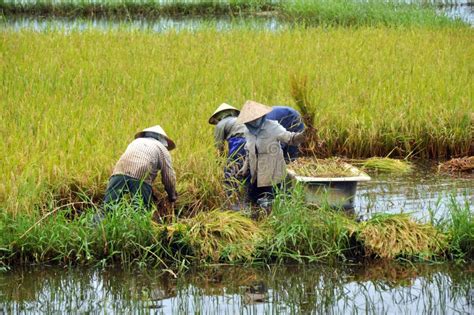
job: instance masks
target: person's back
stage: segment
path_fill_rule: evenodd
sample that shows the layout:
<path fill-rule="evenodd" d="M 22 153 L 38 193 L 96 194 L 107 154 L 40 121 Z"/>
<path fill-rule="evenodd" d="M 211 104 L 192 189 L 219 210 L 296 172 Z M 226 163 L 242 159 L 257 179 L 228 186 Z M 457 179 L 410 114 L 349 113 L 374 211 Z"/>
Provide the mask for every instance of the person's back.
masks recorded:
<path fill-rule="evenodd" d="M 155 139 L 151 138 L 137 138 L 131 142 L 116 164 L 113 171 L 112 175 L 127 175 L 152 185 L 157 175 L 157 172 L 163 168 L 163 162 L 172 160 L 171 159 L 168 151 L 162 143 Z"/>
<path fill-rule="evenodd" d="M 245 144 L 244 134 L 246 129 L 245 125 L 237 123 L 237 117 L 232 116 L 228 116 L 220 120 L 216 125 L 214 135 L 216 147 L 220 153 L 224 151 L 224 141 L 227 141 L 229 146 L 229 155 L 233 154 L 236 150 L 240 150 L 239 149 L 240 144 Z"/>
<path fill-rule="evenodd" d="M 304 130 L 304 124 L 302 123 L 301 116 L 298 111 L 290 107 L 286 106 L 272 106 L 272 110 L 267 116 L 267 120 L 275 120 L 279 122 L 283 127 L 289 131 L 294 132 L 300 132 Z"/>
<path fill-rule="evenodd" d="M 281 125 L 288 131 L 293 132 L 304 132 L 305 127 L 299 112 L 292 108 L 287 106 L 273 106 L 271 112 L 266 115 L 266 119 L 271 120 L 277 121 Z M 298 156 L 299 150 L 298 146 L 294 146 L 281 143 L 282 148 L 284 157 L 286 162 L 294 161 Z"/>
<path fill-rule="evenodd" d="M 104 204 L 109 205 L 115 203 L 121 200 L 124 195 L 129 194 L 133 198 L 134 202 L 141 202 L 146 208 L 150 208 L 155 197 L 152 190 L 152 185 L 157 175 L 158 171 L 161 171 L 161 179 L 168 196 L 169 202 L 175 202 L 177 198 L 176 188 L 176 177 L 172 165 L 170 151 L 175 147 L 174 142 L 169 138 L 159 125 L 147 129 L 136 134 L 134 139 L 129 145 L 116 164 L 106 190 L 104 198 Z"/>
<path fill-rule="evenodd" d="M 229 104 L 223 103 L 214 112 L 209 119 L 210 124 L 215 125 L 214 136 L 215 146 L 219 154 L 223 155 L 225 151 L 225 141 L 228 145 L 228 154 L 226 164 L 224 168 L 224 187 L 229 200 L 232 201 L 242 185 L 245 178 L 238 175 L 239 171 L 243 166 L 246 154 L 245 147 L 245 139 L 244 134 L 246 129 L 245 125 L 241 124 L 237 122 L 237 117 L 240 111 Z M 235 205 L 237 209 L 240 206 Z"/>

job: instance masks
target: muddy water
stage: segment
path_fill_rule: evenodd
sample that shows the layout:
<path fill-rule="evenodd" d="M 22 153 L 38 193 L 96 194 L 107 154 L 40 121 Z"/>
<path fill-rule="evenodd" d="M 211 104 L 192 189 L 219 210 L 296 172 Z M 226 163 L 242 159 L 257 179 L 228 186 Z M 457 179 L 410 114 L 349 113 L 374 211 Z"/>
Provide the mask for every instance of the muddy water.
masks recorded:
<path fill-rule="evenodd" d="M 416 171 L 410 174 L 402 175 L 383 175 L 371 174 L 372 180 L 368 182 L 363 182 L 358 185 L 357 191 L 354 203 L 356 212 L 363 217 L 369 217 L 375 213 L 383 212 L 396 213 L 408 212 L 420 219 L 427 219 L 432 215 L 436 218 L 440 218 L 447 214 L 449 206 L 454 202 L 459 205 L 464 205 L 467 203 L 474 214 L 474 174 L 465 174 L 462 176 L 452 176 L 435 172 L 432 168 L 422 167 L 418 167 Z"/>
<path fill-rule="evenodd" d="M 140 313 L 187 314 L 191 313 L 234 314 L 272 314 L 276 313 L 335 314 L 472 314 L 474 310 L 474 290 L 473 285 L 474 265 L 402 265 L 393 263 L 358 266 L 289 266 L 252 268 L 232 267 L 217 267 L 188 271 L 185 275 L 175 278 L 168 273 L 157 270 L 128 271 L 113 269 L 82 269 L 32 268 L 25 270 L 18 269 L 0 273 L 0 314 L 77 313 Z"/>

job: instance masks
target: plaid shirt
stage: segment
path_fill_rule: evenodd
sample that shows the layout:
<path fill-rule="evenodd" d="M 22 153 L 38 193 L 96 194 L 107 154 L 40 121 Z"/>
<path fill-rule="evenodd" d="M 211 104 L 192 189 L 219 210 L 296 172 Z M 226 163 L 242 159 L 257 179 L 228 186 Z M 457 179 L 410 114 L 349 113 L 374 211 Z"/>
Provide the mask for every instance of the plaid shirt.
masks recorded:
<path fill-rule="evenodd" d="M 170 197 L 176 194 L 175 188 L 176 186 L 176 178 L 174 170 L 172 166 L 171 157 L 169 152 L 165 146 L 158 140 L 151 138 L 137 138 L 129 144 L 126 150 L 120 158 L 115 167 L 112 175 L 116 175 L 123 174 L 143 181 L 151 185 L 153 184 L 159 170 L 161 170 L 161 179 L 166 191 Z"/>

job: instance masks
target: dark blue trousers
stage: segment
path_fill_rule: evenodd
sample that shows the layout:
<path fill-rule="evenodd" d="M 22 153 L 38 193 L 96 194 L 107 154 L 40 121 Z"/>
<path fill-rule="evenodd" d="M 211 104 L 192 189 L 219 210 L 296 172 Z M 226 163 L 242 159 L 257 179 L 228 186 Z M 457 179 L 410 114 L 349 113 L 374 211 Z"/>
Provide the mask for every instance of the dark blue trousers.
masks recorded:
<path fill-rule="evenodd" d="M 104 198 L 104 204 L 109 205 L 120 202 L 123 197 L 128 194 L 131 197 L 133 205 L 139 207 L 143 205 L 146 209 L 150 209 L 155 199 L 154 194 L 153 196 L 152 186 L 140 180 L 131 177 L 126 175 L 114 175 L 110 177 L 106 192 Z"/>
<path fill-rule="evenodd" d="M 224 170 L 224 181 L 226 193 L 228 197 L 232 197 L 233 193 L 239 191 L 240 187 L 242 186 L 245 179 L 242 175 L 240 178 L 237 174 L 242 168 L 244 163 L 246 154 L 245 149 L 245 145 L 246 141 L 244 137 L 233 137 L 228 139 L 229 152 Z"/>

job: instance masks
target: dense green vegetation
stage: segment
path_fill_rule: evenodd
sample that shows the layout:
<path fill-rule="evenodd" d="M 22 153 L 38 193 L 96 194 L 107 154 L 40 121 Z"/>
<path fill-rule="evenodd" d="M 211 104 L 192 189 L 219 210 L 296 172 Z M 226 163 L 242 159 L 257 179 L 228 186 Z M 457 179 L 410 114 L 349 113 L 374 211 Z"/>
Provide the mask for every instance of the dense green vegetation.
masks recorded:
<path fill-rule="evenodd" d="M 194 263 L 249 263 L 333 261 L 358 260 L 368 258 L 427 260 L 460 259 L 469 260 L 473 258 L 472 245 L 474 238 L 474 225 L 468 202 L 464 204 L 449 203 L 450 215 L 437 223 L 418 223 L 405 214 L 377 215 L 365 222 L 356 222 L 343 213 L 326 208 L 315 209 L 304 205 L 302 189 L 294 189 L 291 195 L 279 194 L 271 215 L 256 222 L 240 213 L 215 210 L 201 213 L 191 218 L 175 218 L 170 222 L 152 220 L 152 214 L 134 209 L 125 203 L 108 213 L 102 221 L 98 222 L 96 217 L 97 209 L 89 208 L 80 216 L 75 216 L 69 209 L 53 209 L 44 215 L 23 213 L 15 216 L 4 211 L 0 215 L 0 264 L 23 263 L 96 264 L 107 265 L 112 263 L 131 264 L 155 264 L 174 269 L 186 267 Z"/>
<path fill-rule="evenodd" d="M 208 1 L 154 1 L 132 0 L 117 1 L 113 0 L 105 1 L 94 1 L 78 0 L 56 1 L 45 0 L 47 1 L 0 1 L 0 13 L 6 16 L 21 15 L 74 17 L 150 18 L 162 17 L 205 16 L 211 17 L 222 16 L 238 17 L 245 16 L 254 16 L 275 17 L 282 21 L 290 21 L 302 23 L 309 25 L 332 25 L 349 26 L 372 25 L 402 26 L 412 25 L 435 26 L 462 26 L 463 22 L 453 20 L 445 16 L 437 14 L 435 6 L 422 1 L 415 1 L 410 4 L 399 1 L 388 1 L 372 0 L 368 1 L 326 0 L 304 0 L 284 1 L 252 0 Z"/>

